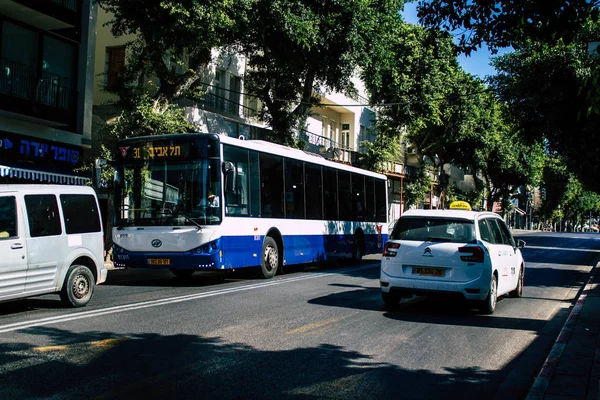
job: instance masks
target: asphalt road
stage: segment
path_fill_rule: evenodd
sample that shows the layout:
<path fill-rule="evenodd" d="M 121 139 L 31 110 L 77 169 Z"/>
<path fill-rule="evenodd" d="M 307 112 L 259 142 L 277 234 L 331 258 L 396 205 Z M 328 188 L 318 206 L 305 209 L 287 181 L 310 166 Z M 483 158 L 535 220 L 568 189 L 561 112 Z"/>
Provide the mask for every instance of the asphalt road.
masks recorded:
<path fill-rule="evenodd" d="M 398 311 L 388 312 L 381 302 L 378 284 L 379 263 L 368 259 L 358 266 L 307 266 L 289 270 L 269 281 L 253 279 L 247 275 L 195 275 L 191 281 L 182 281 L 163 271 L 110 271 L 108 282 L 98 287 L 90 305 L 82 309 L 63 309 L 55 295 L 0 304 L 0 399 L 143 398 L 243 399 L 250 398 L 402 399 L 423 398 L 524 398 L 568 315 L 569 308 L 600 252 L 600 234 L 520 234 L 529 246 L 523 250 L 527 265 L 523 299 L 500 298 L 495 314 L 486 317 L 460 303 L 420 297 L 402 305 Z"/>

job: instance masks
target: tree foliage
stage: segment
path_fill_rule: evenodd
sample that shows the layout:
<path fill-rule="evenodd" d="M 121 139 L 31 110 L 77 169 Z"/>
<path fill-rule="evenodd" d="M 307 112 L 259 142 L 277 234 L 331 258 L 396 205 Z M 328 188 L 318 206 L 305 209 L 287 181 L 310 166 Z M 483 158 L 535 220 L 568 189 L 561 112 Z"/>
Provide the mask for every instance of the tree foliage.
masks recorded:
<path fill-rule="evenodd" d="M 277 141 L 286 144 L 293 143 L 292 132 L 309 114 L 312 107 L 321 101 L 320 93 L 335 91 L 352 96 L 356 91 L 351 79 L 359 66 L 366 64 L 369 49 L 377 44 L 386 33 L 387 22 L 399 18 L 397 13 L 404 2 L 397 0 L 375 0 L 361 1 L 347 0 L 325 1 L 279 0 L 260 0 L 255 3 L 250 12 L 251 23 L 247 25 L 243 40 L 243 48 L 251 68 L 247 70 L 245 83 L 248 91 L 257 94 L 266 107 L 263 117 L 275 131 Z"/>
<path fill-rule="evenodd" d="M 438 27 L 455 33 L 459 40 L 459 47 L 467 54 L 486 44 L 493 50 L 505 47 L 519 48 L 524 39 L 542 43 L 554 43 L 560 40 L 567 44 L 577 40 L 574 34 L 582 24 L 590 18 L 597 19 L 599 2 L 595 0 L 572 0 L 567 2 L 563 0 L 510 0 L 488 1 L 454 0 L 419 0 L 418 5 L 418 14 L 422 23 L 429 27 Z"/>
<path fill-rule="evenodd" d="M 585 86 L 591 71 L 592 61 L 587 58 L 586 44 L 581 43 L 568 45 L 563 43 L 552 45 L 531 42 L 516 51 L 499 57 L 493 62 L 499 73 L 491 79 L 492 86 L 501 99 L 506 103 L 524 142 L 529 143 L 544 143 L 549 153 L 555 153 L 563 157 L 567 168 L 576 175 L 588 190 L 600 191 L 600 184 L 596 177 L 600 174 L 600 165 L 597 161 L 597 156 L 600 152 L 600 114 L 586 112 L 590 106 Z"/>
<path fill-rule="evenodd" d="M 156 79 L 157 83 L 153 95 L 156 106 L 165 103 L 171 103 L 187 94 L 197 85 L 200 78 L 212 59 L 213 49 L 226 49 L 239 44 L 240 27 L 248 23 L 247 16 L 248 9 L 255 0 L 98 0 L 98 4 L 105 10 L 113 15 L 110 25 L 113 36 L 136 35 L 136 40 L 130 44 L 126 68 L 130 83 L 139 84 L 150 78 Z"/>

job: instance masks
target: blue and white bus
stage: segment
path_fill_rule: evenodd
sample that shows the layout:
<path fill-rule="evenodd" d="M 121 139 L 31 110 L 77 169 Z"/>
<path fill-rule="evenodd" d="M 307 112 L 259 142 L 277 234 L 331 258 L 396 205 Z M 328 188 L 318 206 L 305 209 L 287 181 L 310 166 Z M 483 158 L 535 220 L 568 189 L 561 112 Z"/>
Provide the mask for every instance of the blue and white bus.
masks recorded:
<path fill-rule="evenodd" d="M 344 258 L 360 261 L 363 255 L 381 252 L 387 237 L 387 181 L 384 175 L 329 161 L 318 155 L 264 141 L 244 140 L 211 134 L 177 134 L 133 138 L 120 141 L 115 176 L 115 204 L 118 208 L 113 235 L 113 257 L 115 266 L 130 268 L 169 268 L 176 276 L 185 277 L 202 270 L 230 270 L 256 266 L 265 278 L 271 278 L 286 265 Z"/>

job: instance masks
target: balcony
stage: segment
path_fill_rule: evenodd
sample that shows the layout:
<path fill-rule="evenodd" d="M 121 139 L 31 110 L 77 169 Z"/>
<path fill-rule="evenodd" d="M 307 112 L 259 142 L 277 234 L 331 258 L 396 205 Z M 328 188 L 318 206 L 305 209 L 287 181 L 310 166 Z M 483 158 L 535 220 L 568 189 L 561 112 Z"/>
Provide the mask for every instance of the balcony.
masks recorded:
<path fill-rule="evenodd" d="M 74 92 L 70 78 L 43 71 L 39 73 L 36 69 L 4 58 L 0 58 L 0 109 L 52 122 L 57 126 L 69 125 L 73 122 L 74 114 Z"/>
<path fill-rule="evenodd" d="M 47 0 L 43 1 L 37 0 L 0 0 L 0 13 L 43 30 L 52 30 L 78 27 L 80 23 L 79 18 L 81 8 L 82 0 Z"/>
<path fill-rule="evenodd" d="M 258 112 L 254 109 L 245 106 L 239 103 L 217 95 L 208 91 L 201 97 L 192 99 L 198 102 L 199 106 L 206 110 L 223 114 L 245 120 L 254 119 L 258 117 Z"/>
<path fill-rule="evenodd" d="M 328 159 L 354 165 L 356 162 L 358 157 L 358 153 L 347 146 L 343 146 L 331 139 L 305 130 L 299 130 L 298 137 L 306 142 L 306 151 L 320 155 L 327 159 Z"/>

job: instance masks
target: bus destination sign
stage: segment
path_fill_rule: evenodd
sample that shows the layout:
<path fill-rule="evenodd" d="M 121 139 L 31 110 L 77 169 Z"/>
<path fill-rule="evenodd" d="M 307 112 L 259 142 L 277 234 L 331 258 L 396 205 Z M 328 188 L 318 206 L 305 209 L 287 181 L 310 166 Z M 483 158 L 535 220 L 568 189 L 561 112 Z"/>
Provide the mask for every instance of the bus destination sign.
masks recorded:
<path fill-rule="evenodd" d="M 180 143 L 176 144 L 172 143 L 164 143 L 152 142 L 148 143 L 136 144 L 132 146 L 119 147 L 121 155 L 124 159 L 130 158 L 134 160 L 161 159 L 177 159 L 189 157 L 190 145 L 189 143 Z"/>

